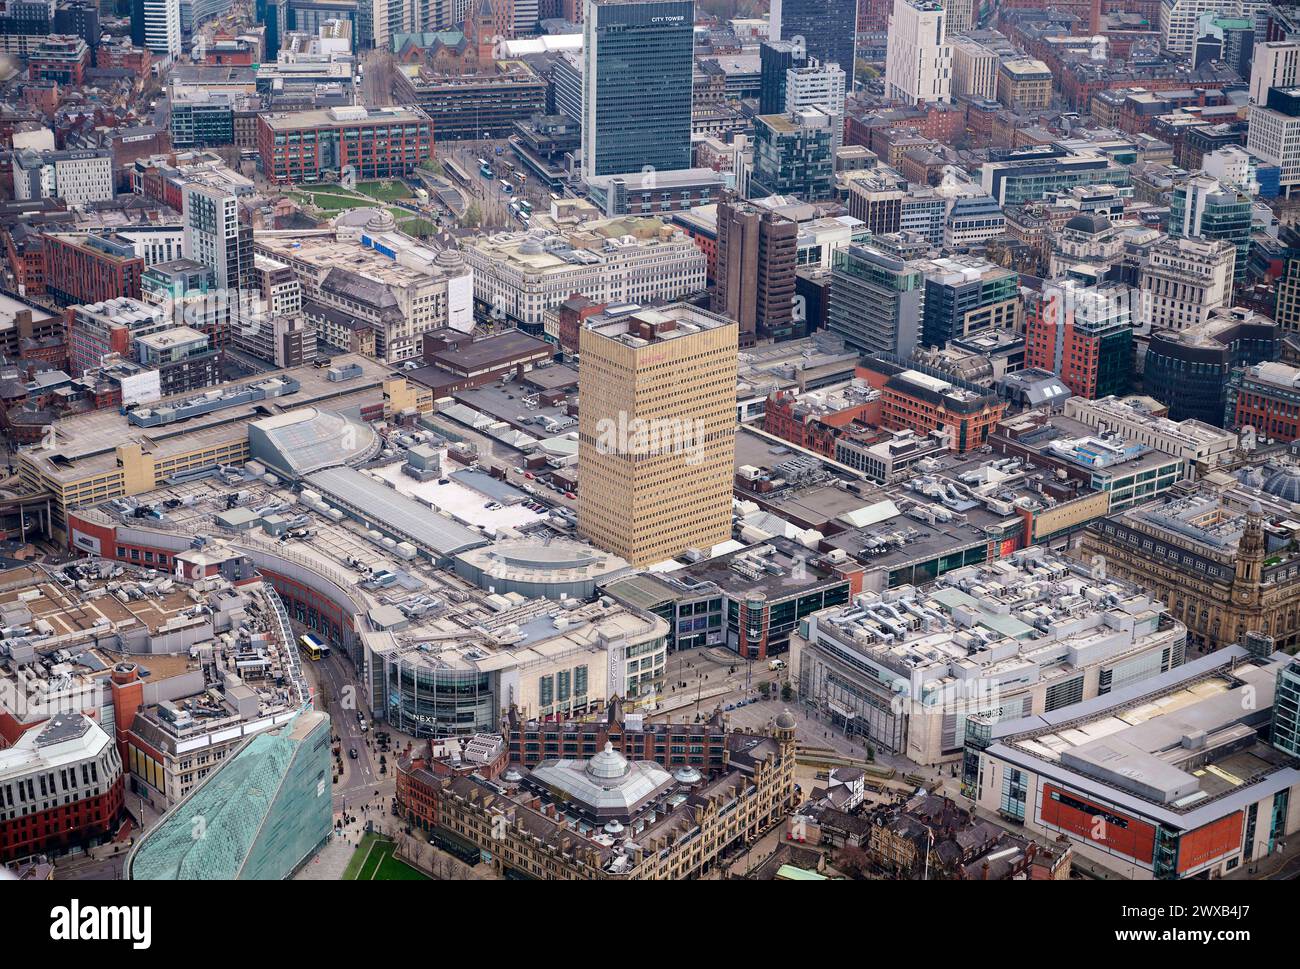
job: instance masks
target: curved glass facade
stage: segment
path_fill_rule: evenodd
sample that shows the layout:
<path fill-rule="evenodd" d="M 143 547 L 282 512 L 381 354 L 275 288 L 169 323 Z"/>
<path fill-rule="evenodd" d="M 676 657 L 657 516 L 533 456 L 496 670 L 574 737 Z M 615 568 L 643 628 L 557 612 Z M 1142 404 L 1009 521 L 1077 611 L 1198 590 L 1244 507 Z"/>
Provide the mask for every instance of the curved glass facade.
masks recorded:
<path fill-rule="evenodd" d="M 1145 360 L 1144 383 L 1146 393 L 1169 406 L 1169 419 L 1177 421 L 1197 419 L 1221 428 L 1224 423 L 1226 387 L 1230 370 L 1229 354 L 1226 347 L 1200 348 L 1183 346 L 1163 340 L 1157 335 L 1152 338 Z"/>
<path fill-rule="evenodd" d="M 420 737 L 436 737 L 498 730 L 498 705 L 491 674 L 472 670 L 434 669 L 423 663 L 412 663 L 396 658 L 385 663 L 385 683 L 387 694 L 387 721 L 399 730 Z"/>

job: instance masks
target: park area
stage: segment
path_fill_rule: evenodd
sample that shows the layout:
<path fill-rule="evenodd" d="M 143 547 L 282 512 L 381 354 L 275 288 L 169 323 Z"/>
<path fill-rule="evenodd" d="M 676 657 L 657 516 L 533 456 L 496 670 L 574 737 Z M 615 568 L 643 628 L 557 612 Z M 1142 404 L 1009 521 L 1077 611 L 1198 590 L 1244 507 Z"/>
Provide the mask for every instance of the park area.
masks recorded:
<path fill-rule="evenodd" d="M 385 179 L 359 182 L 353 190 L 336 183 L 324 183 L 317 185 L 299 185 L 285 194 L 305 209 L 315 208 L 322 217 L 331 217 L 349 209 L 412 200 L 412 190 L 401 179 Z M 399 229 L 409 235 L 422 238 L 432 234 L 435 228 L 430 221 L 398 205 L 384 205 L 394 217 Z"/>
<path fill-rule="evenodd" d="M 427 876 L 393 856 L 395 843 L 373 833 L 367 833 L 362 839 L 343 874 L 343 880 L 430 880 Z"/>

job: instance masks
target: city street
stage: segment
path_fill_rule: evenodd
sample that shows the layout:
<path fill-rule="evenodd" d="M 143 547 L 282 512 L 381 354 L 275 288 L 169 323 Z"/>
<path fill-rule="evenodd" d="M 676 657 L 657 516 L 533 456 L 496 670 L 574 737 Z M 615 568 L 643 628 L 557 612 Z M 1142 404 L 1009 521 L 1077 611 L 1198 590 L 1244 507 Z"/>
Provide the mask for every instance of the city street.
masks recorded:
<path fill-rule="evenodd" d="M 522 229 L 526 227 L 508 210 L 510 202 L 524 197 L 534 205 L 534 211 L 544 212 L 549 209 L 551 193 L 530 176 L 522 186 L 513 175 L 523 168 L 505 138 L 483 141 L 447 143 L 439 146 L 439 153 L 444 158 L 450 156 L 467 175 L 467 183 L 463 188 L 470 194 L 473 203 L 478 205 L 482 218 L 481 229 Z M 495 176 L 489 180 L 481 175 L 479 158 L 489 160 Z M 502 180 L 510 181 L 512 192 L 504 192 Z M 495 154 L 498 147 L 502 149 L 501 155 Z"/>
<path fill-rule="evenodd" d="M 393 790 L 392 766 L 395 756 L 393 750 L 387 755 L 389 770 L 387 774 L 380 774 L 379 753 L 372 748 L 374 734 L 372 729 L 362 733 L 357 717 L 357 707 L 350 703 L 345 707 L 345 698 L 352 697 L 355 703 L 361 703 L 361 691 L 355 684 L 350 661 L 336 650 L 323 660 L 305 665 L 309 675 L 325 698 L 332 723 L 334 735 L 340 738 L 339 748 L 342 756 L 343 771 L 338 784 L 334 785 L 334 804 L 336 812 L 355 807 L 360 802 L 373 799 L 377 790 L 386 798 Z M 349 757 L 349 749 L 356 749 L 358 755 L 356 760 Z M 370 722 L 370 711 L 362 708 L 362 715 Z"/>

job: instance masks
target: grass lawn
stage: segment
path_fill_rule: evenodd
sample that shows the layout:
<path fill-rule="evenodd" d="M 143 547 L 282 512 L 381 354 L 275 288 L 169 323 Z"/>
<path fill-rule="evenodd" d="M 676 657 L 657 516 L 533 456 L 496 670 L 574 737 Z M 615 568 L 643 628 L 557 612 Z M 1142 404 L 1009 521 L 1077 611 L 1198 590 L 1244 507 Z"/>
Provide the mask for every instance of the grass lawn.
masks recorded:
<path fill-rule="evenodd" d="M 428 220 L 422 218 L 416 217 L 399 222 L 399 228 L 409 235 L 419 238 L 425 238 L 435 233 L 435 226 Z"/>
<path fill-rule="evenodd" d="M 309 205 L 313 204 L 322 211 L 335 212 L 357 207 L 363 207 L 372 205 L 374 200 L 361 195 L 345 194 L 347 190 L 335 189 L 328 191 L 301 191 L 289 193 L 300 205 Z"/>
<path fill-rule="evenodd" d="M 392 856 L 395 846 L 393 842 L 380 838 L 377 834 L 370 833 L 365 835 L 348 864 L 343 875 L 343 880 L 429 880 L 424 874 Z"/>
<path fill-rule="evenodd" d="M 408 186 L 400 180 L 374 180 L 357 183 L 356 187 L 358 191 L 375 199 L 383 201 L 390 201 L 410 198 L 412 194 Z"/>
<path fill-rule="evenodd" d="M 407 864 L 389 855 L 385 855 L 379 865 L 373 880 L 413 881 L 430 880 L 428 876 Z"/>
<path fill-rule="evenodd" d="M 379 837 L 371 832 L 364 835 L 343 873 L 342 880 L 357 880 L 357 874 L 368 855 L 371 847 Z"/>
<path fill-rule="evenodd" d="M 301 185 L 286 193 L 302 207 L 313 206 L 323 213 L 331 215 L 348 209 L 374 206 L 375 202 L 384 203 L 413 198 L 411 190 L 399 180 L 373 180 L 359 183 L 354 191 L 335 184 L 326 184 L 320 187 Z M 430 221 L 416 216 L 410 211 L 394 205 L 385 205 L 401 229 L 411 235 L 418 237 L 426 237 L 434 233 L 434 226 Z"/>

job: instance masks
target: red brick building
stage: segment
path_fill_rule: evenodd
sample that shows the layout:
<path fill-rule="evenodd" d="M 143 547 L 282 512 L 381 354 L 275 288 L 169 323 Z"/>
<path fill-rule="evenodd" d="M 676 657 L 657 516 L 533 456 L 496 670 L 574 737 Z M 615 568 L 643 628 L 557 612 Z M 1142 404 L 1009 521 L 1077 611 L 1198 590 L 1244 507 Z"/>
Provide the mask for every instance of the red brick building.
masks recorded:
<path fill-rule="evenodd" d="M 102 45 L 97 48 L 94 55 L 96 66 L 103 69 L 129 69 L 140 78 L 146 78 L 151 73 L 152 55 L 147 49 L 132 46 L 124 42 L 118 44 Z"/>
<path fill-rule="evenodd" d="M 101 842 L 115 833 L 123 816 L 125 782 L 121 758 L 111 736 L 89 717 L 75 712 L 55 715 L 19 736 L 11 747 L 0 751 L 0 803 L 5 807 L 0 816 L 0 863 Z"/>
<path fill-rule="evenodd" d="M 764 418 L 764 430 L 796 445 L 828 457 L 835 457 L 835 442 L 855 424 L 864 424 L 874 427 L 880 426 L 882 401 L 880 394 L 827 394 L 817 390 L 800 396 L 789 390 L 781 390 L 769 395 Z"/>
<path fill-rule="evenodd" d="M 64 87 L 78 87 L 83 84 L 86 70 L 91 66 L 91 52 L 84 40 L 76 36 L 53 35 L 45 38 L 28 55 L 28 78 L 33 81 L 52 81 Z"/>
<path fill-rule="evenodd" d="M 604 311 L 607 304 L 595 302 L 583 295 L 575 293 L 554 310 L 557 331 L 555 336 L 563 352 L 576 354 L 578 350 L 579 333 L 585 320 Z"/>
<path fill-rule="evenodd" d="M 602 750 L 607 742 L 631 761 L 647 760 L 674 766 L 686 764 L 706 773 L 723 765 L 726 757 L 726 739 L 721 716 L 715 711 L 711 718 L 701 723 L 645 723 L 637 727 L 627 725 L 621 698 L 610 699 L 605 711 L 595 722 L 522 720 L 512 706 L 505 726 L 509 762 L 530 768 L 550 758 L 582 759 L 589 758 Z"/>
<path fill-rule="evenodd" d="M 27 297 L 45 294 L 45 262 L 44 239 L 41 233 L 26 223 L 16 223 L 3 232 L 7 260 L 20 294 Z"/>
<path fill-rule="evenodd" d="M 1234 380 L 1230 390 L 1234 427 L 1254 427 L 1260 439 L 1278 442 L 1290 442 L 1300 438 L 1300 369 L 1278 362 L 1266 362 L 1247 368 Z"/>
<path fill-rule="evenodd" d="M 338 107 L 292 113 L 260 113 L 256 119 L 260 167 L 269 180 L 278 184 L 295 183 L 318 179 L 328 169 L 354 168 L 357 179 L 387 178 L 408 175 L 421 163 L 433 158 L 434 146 L 433 122 L 419 108 L 399 107 L 383 108 Z M 322 158 L 329 158 L 334 164 L 322 165 Z"/>
<path fill-rule="evenodd" d="M 950 437 L 950 451 L 967 453 L 985 444 L 989 434 L 1005 413 L 1007 402 L 1000 400 L 990 391 L 927 367 L 899 360 L 887 353 L 866 356 L 855 373 L 882 394 L 880 425 L 887 429 L 911 429 L 918 435 L 926 435 L 935 430 L 945 431 Z"/>
<path fill-rule="evenodd" d="M 1049 300 L 1035 299 L 1029 304 L 1026 321 L 1026 366 L 1056 373 L 1075 396 L 1092 399 L 1126 392 L 1131 378 L 1132 328 L 1127 310 L 1095 320 L 1084 319 L 1085 314 L 1063 306 L 1073 298 L 1059 292 Z M 1114 292 L 1118 303 L 1126 291 L 1121 288 L 1097 291 L 1098 305 L 1105 305 L 1105 293 Z"/>
<path fill-rule="evenodd" d="M 228 35 L 217 34 L 203 49 L 202 63 L 208 66 L 252 66 L 256 61 L 254 45 L 250 42 Z"/>
<path fill-rule="evenodd" d="M 966 112 L 964 107 L 943 103 L 932 103 L 913 107 L 879 110 L 860 115 L 847 115 L 845 123 L 844 145 L 855 144 L 865 146 L 883 158 L 888 149 L 879 138 L 886 128 L 911 128 L 922 138 L 944 144 L 954 144 L 960 141 L 966 127 Z"/>
<path fill-rule="evenodd" d="M 62 305 L 94 303 L 118 297 L 140 298 L 144 260 L 136 255 L 132 247 L 109 236 L 70 234 L 47 234 L 45 238 L 44 254 L 47 292 Z"/>

